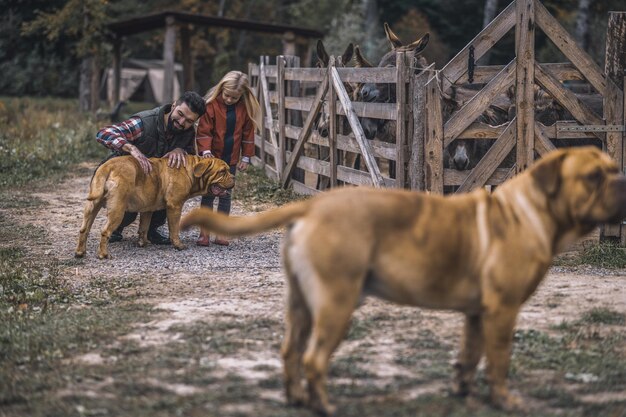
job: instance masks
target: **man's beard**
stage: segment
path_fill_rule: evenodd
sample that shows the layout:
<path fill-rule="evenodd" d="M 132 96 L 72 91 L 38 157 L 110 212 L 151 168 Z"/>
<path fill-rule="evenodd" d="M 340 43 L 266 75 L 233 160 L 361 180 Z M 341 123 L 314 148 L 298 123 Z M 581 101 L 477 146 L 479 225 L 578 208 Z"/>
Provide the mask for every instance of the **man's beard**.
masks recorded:
<path fill-rule="evenodd" d="M 186 130 L 182 127 L 176 127 L 173 120 L 172 121 L 172 117 L 171 113 L 168 117 L 168 120 L 166 128 L 167 132 L 172 133 L 175 135 L 183 132 Z"/>

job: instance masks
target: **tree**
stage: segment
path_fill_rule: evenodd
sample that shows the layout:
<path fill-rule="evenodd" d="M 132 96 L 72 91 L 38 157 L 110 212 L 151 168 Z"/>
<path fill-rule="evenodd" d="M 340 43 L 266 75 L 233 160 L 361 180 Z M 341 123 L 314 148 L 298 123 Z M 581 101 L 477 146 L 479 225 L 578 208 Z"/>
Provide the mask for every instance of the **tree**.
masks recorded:
<path fill-rule="evenodd" d="M 31 34 L 37 32 L 45 33 L 48 41 L 55 41 L 62 37 L 66 37 L 75 41 L 73 53 L 81 60 L 80 71 L 79 98 L 79 110 L 84 111 L 96 111 L 98 106 L 98 97 L 99 75 L 102 64 L 106 59 L 110 46 L 106 38 L 107 8 L 108 0 L 68 0 L 62 8 L 49 12 L 39 12 L 34 20 L 24 23 L 23 28 L 23 34 Z"/>

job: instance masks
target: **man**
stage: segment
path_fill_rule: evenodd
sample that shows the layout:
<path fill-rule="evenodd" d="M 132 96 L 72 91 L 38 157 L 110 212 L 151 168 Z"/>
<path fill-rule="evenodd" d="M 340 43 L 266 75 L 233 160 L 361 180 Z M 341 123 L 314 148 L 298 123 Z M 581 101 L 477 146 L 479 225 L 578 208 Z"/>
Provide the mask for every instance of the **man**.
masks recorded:
<path fill-rule="evenodd" d="M 130 154 L 138 161 L 145 174 L 151 173 L 152 167 L 148 158 L 153 157 L 168 157 L 168 167 L 177 168 L 186 164 L 185 154 L 195 154 L 195 133 L 194 124 L 205 111 L 206 106 L 203 98 L 195 92 L 185 92 L 180 98 L 173 103 L 138 113 L 127 120 L 101 129 L 96 136 L 97 141 L 113 151 L 107 159 L 117 156 Z M 158 228 L 166 222 L 166 210 L 160 210 L 153 213 L 148 232 L 148 240 L 154 244 L 170 244 L 170 239 L 160 234 Z M 136 219 L 137 213 L 127 212 L 117 230 L 112 233 L 109 242 L 116 242 L 122 240 L 122 230 Z"/>

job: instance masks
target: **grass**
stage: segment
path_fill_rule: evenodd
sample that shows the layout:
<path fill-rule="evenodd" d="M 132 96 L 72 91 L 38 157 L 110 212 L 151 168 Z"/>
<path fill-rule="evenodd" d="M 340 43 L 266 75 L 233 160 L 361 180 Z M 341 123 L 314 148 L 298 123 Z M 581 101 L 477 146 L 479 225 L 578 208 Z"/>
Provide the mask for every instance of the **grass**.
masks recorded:
<path fill-rule="evenodd" d="M 618 244 L 614 242 L 602 242 L 586 245 L 580 253 L 575 256 L 562 256 L 555 259 L 554 265 L 559 266 L 572 266 L 588 265 L 610 269 L 621 269 L 626 268 L 626 250 Z"/>
<path fill-rule="evenodd" d="M 233 198 L 240 202 L 247 208 L 261 207 L 265 204 L 274 204 L 281 205 L 286 203 L 305 198 L 295 193 L 290 189 L 283 189 L 279 183 L 268 178 L 260 168 L 250 165 L 246 171 L 237 173 L 237 182 L 233 194 Z"/>

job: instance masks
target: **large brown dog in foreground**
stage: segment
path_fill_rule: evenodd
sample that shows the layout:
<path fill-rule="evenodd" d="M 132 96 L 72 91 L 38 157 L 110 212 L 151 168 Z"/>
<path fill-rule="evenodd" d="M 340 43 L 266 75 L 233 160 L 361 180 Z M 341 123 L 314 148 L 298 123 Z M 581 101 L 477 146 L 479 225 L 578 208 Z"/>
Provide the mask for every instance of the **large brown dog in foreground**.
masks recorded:
<path fill-rule="evenodd" d="M 186 155 L 186 165 L 179 168 L 168 167 L 168 158 L 149 158 L 153 168 L 150 174 L 145 174 L 137 161 L 131 156 L 114 157 L 98 167 L 91 181 L 89 194 L 84 209 L 84 215 L 75 256 L 80 258 L 85 255 L 87 237 L 95 218 L 102 207 L 107 206 L 107 221 L 102 231 L 98 254 L 99 259 L 109 258 L 108 247 L 108 240 L 112 232 L 118 227 L 127 211 L 140 213 L 139 236 L 139 246 L 144 247 L 147 242 L 147 233 L 153 211 L 166 209 L 170 239 L 176 249 L 184 249 L 179 237 L 179 226 L 182 208 L 185 201 L 194 196 L 207 194 L 222 195 L 234 186 L 234 176 L 230 173 L 228 164 L 217 158 L 204 159 L 193 155 Z"/>
<path fill-rule="evenodd" d="M 602 223 L 620 222 L 626 215 L 626 180 L 609 156 L 594 148 L 577 148 L 552 152 L 527 171 L 506 182 L 492 194 L 482 190 L 463 195 L 445 197 L 401 190 L 384 190 L 359 187 L 338 189 L 253 216 L 236 218 L 223 216 L 205 209 L 196 209 L 182 219 L 182 228 L 198 224 L 205 230 L 232 236 L 251 234 L 289 224 L 282 253 L 289 286 L 285 337 L 282 348 L 287 400 L 293 404 L 305 404 L 321 413 L 332 414 L 335 408 L 329 404 L 325 387 L 329 358 L 347 332 L 351 315 L 363 295 L 373 295 L 401 304 L 460 311 L 466 315 L 463 341 L 456 366 L 456 389 L 459 394 L 467 395 L 480 357 L 485 354 L 492 403 L 503 408 L 517 408 L 521 400 L 509 392 L 506 381 L 514 327 L 521 307 L 541 282 L 555 254 Z M 302 371 L 308 382 L 308 395 L 301 384 Z"/>

